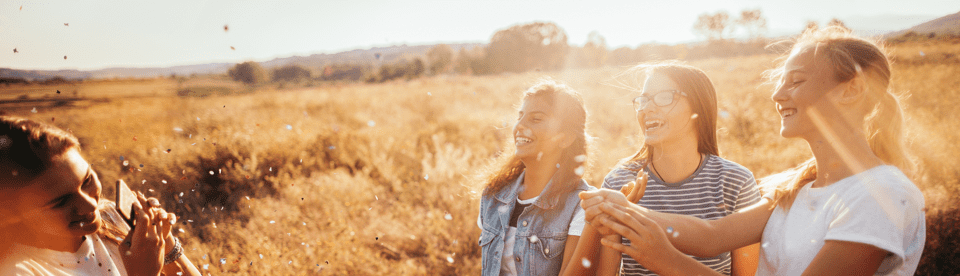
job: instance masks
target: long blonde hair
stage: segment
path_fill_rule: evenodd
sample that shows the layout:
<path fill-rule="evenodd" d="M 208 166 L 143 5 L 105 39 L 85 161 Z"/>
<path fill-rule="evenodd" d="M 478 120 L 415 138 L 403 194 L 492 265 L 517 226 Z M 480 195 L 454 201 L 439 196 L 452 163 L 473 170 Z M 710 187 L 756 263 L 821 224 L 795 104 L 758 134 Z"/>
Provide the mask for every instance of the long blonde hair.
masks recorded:
<path fill-rule="evenodd" d="M 642 87 L 643 83 L 635 84 L 631 83 L 654 74 L 661 74 L 669 78 L 679 86 L 680 90 L 687 94 L 692 112 L 698 116 L 694 122 L 697 136 L 697 152 L 705 154 L 719 155 L 719 151 L 716 130 L 718 112 L 716 91 L 710 79 L 701 69 L 675 61 L 664 61 L 666 62 L 648 63 L 637 65 L 618 75 L 618 86 L 635 92 L 640 91 L 635 87 Z M 632 156 L 624 159 L 620 163 L 645 162 L 652 152 L 652 146 L 645 145 Z M 643 166 L 639 166 L 637 170 L 641 170 Z"/>
<path fill-rule="evenodd" d="M 522 97 L 522 102 L 534 98 L 545 100 L 557 110 L 562 122 L 561 126 L 564 132 L 575 137 L 573 143 L 564 149 L 561 156 L 560 167 L 551 180 L 562 185 L 560 189 L 554 189 L 554 194 L 561 194 L 573 190 L 581 179 L 587 165 L 586 160 L 588 148 L 588 135 L 586 131 L 586 109 L 581 96 L 574 90 L 568 86 L 550 79 L 543 79 L 525 91 Z M 524 163 L 514 154 L 501 156 L 482 177 L 484 185 L 483 195 L 495 194 L 518 178 L 525 168 Z"/>
<path fill-rule="evenodd" d="M 778 68 L 766 72 L 769 81 L 777 83 L 776 90 L 780 88 L 786 58 L 793 52 L 804 47 L 816 47 L 816 55 L 823 55 L 830 63 L 834 72 L 835 80 L 842 84 L 860 76 L 867 85 L 865 100 L 873 107 L 863 118 L 867 142 L 874 154 L 886 163 L 897 167 L 907 175 L 911 175 L 914 169 L 914 164 L 907 153 L 902 133 L 904 118 L 898 96 L 890 91 L 891 70 L 890 63 L 880 43 L 853 35 L 850 30 L 839 27 L 829 27 L 822 29 L 808 29 L 796 41 L 791 51 L 785 53 Z M 791 206 L 799 190 L 807 183 L 816 179 L 817 171 L 816 160 L 812 158 L 784 172 L 767 177 L 761 180 L 765 187 L 772 187 L 774 194 L 773 207 L 782 206 L 787 210 Z"/>

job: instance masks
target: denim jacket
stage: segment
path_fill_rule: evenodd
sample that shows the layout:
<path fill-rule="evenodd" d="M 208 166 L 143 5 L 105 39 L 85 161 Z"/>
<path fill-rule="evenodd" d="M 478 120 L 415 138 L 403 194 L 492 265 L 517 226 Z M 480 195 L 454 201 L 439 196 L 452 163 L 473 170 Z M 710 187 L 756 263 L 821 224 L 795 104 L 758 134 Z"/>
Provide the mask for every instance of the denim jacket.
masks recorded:
<path fill-rule="evenodd" d="M 582 180 L 572 192 L 547 198 L 542 196 L 523 210 L 517 223 L 517 232 L 513 255 L 519 259 L 517 268 L 519 275 L 558 275 L 560 272 L 569 225 L 577 208 L 581 208 L 578 193 L 582 191 L 596 189 Z M 509 228 L 510 217 L 517 200 L 517 196 L 523 180 L 522 173 L 515 182 L 494 194 L 484 195 L 481 200 L 480 219 L 483 227 L 479 242 L 482 249 L 482 275 L 499 275 L 506 233 Z M 550 181 L 540 195 L 544 195 L 550 189 L 556 189 Z"/>

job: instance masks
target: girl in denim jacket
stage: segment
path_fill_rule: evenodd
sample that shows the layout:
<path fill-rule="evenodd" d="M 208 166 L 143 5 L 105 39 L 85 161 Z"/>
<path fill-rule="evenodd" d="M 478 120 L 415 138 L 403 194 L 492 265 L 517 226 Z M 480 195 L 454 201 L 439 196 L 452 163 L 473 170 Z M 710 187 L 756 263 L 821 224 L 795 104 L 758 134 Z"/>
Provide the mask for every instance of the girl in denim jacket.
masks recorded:
<path fill-rule="evenodd" d="M 580 206 L 579 192 L 595 189 L 582 180 L 587 151 L 585 127 L 586 111 L 580 95 L 569 87 L 551 80 L 543 80 L 523 93 L 518 120 L 513 130 L 516 153 L 512 155 L 505 155 L 486 175 L 477 226 L 483 230 L 479 242 L 482 249 L 482 275 L 557 275 L 568 262 L 577 243 L 584 224 L 583 210 Z"/>

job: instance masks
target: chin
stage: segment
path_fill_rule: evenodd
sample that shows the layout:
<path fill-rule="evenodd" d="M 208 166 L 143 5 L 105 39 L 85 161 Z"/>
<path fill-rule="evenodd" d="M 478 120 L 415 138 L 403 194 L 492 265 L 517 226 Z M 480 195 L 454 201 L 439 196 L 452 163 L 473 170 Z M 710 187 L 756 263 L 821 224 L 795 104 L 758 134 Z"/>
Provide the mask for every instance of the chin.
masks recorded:
<path fill-rule="evenodd" d="M 71 229 L 73 233 L 79 236 L 83 236 L 96 233 L 103 225 L 102 219 L 98 216 L 93 223 L 83 225 L 82 227 L 78 226 L 75 228 Z"/>

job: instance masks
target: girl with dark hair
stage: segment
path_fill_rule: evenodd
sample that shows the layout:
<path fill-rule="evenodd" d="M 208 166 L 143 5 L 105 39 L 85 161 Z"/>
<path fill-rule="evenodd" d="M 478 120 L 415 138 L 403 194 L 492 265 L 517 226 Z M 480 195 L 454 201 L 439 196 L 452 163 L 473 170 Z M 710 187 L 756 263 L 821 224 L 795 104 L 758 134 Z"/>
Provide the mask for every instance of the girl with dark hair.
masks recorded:
<path fill-rule="evenodd" d="M 176 221 L 176 215 L 163 211 L 158 200 L 139 195 L 138 204 L 134 204 L 136 227 L 132 232 L 115 208 L 115 203 L 101 199 L 101 183 L 91 165 L 81 156 L 79 143 L 76 137 L 62 130 L 26 119 L 0 116 L 0 195 L 0 271 L 0 275 L 161 275 L 201 275 L 184 254 L 178 239 L 172 235 L 172 226 Z"/>
<path fill-rule="evenodd" d="M 603 245 L 632 256 L 646 267 L 661 274 L 682 275 L 708 275 L 716 273 L 682 254 L 706 256 L 761 241 L 758 275 L 913 275 L 918 265 L 925 241 L 924 197 L 909 177 L 912 167 L 903 145 L 901 131 L 904 121 L 897 97 L 889 91 L 891 72 L 888 58 L 876 43 L 856 36 L 841 27 L 806 31 L 795 44 L 782 65 L 769 75 L 778 82 L 772 97 L 780 116 L 782 137 L 803 139 L 808 143 L 814 158 L 790 170 L 761 180 L 765 193 L 761 202 L 742 211 L 715 221 L 700 220 L 694 217 L 656 212 L 630 204 L 617 192 L 609 190 L 582 194 L 588 220 L 639 242 L 627 246 L 604 238 Z"/>
<path fill-rule="evenodd" d="M 505 154 L 485 177 L 478 226 L 483 230 L 478 244 L 482 247 L 482 275 L 558 275 L 569 260 L 583 227 L 583 210 L 580 206 L 579 192 L 593 189 L 582 178 L 587 156 L 586 112 L 581 96 L 568 86 L 545 79 L 524 92 L 517 122 L 513 129 L 513 135 L 516 152 L 511 155 Z"/>
<path fill-rule="evenodd" d="M 634 155 L 623 160 L 604 179 L 603 188 L 617 190 L 628 185 L 642 184 L 632 189 L 646 191 L 633 194 L 646 194 L 641 198 L 631 198 L 629 203 L 659 212 L 688 215 L 707 220 L 715 220 L 737 212 L 759 201 L 760 193 L 752 172 L 738 164 L 720 157 L 716 139 L 717 109 L 716 92 L 710 80 L 702 70 L 676 61 L 638 65 L 620 76 L 624 88 L 642 87 L 638 96 L 633 100 L 637 120 L 641 127 L 642 148 Z M 595 273 L 605 275 L 655 275 L 630 255 L 621 253 L 611 248 L 600 248 L 600 238 L 621 241 L 628 246 L 634 241 L 593 223 L 585 228 L 574 257 L 583 260 L 572 265 L 566 275 L 579 275 Z M 755 269 L 759 244 L 740 249 L 730 250 L 696 259 L 701 263 L 722 274 L 751 275 Z M 642 86 L 625 82 L 643 79 Z"/>

